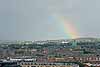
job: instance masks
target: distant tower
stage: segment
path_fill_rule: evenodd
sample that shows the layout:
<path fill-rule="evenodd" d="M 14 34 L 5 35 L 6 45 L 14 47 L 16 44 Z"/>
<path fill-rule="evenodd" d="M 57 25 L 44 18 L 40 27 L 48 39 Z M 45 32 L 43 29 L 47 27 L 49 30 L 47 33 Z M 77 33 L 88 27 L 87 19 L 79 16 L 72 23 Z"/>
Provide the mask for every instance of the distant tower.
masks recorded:
<path fill-rule="evenodd" d="M 73 48 L 77 47 L 77 41 L 73 40 L 72 42 L 72 46 Z"/>

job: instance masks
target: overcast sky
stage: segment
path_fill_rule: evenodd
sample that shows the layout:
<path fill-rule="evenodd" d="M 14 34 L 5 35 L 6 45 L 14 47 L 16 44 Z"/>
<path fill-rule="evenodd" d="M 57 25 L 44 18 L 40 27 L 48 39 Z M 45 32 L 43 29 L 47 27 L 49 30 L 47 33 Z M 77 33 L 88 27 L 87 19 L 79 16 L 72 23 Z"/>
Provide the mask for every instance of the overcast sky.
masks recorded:
<path fill-rule="evenodd" d="M 59 23 L 59 22 L 52 20 L 49 19 L 54 15 L 61 16 L 63 16 L 69 18 L 70 18 L 71 21 L 73 21 L 72 23 L 75 27 L 79 35 L 80 36 L 87 37 L 100 37 L 100 0 L 0 0 L 0 40 L 38 40 L 55 39 L 60 39 L 67 38 L 68 40 L 67 33 L 63 32 Z"/>

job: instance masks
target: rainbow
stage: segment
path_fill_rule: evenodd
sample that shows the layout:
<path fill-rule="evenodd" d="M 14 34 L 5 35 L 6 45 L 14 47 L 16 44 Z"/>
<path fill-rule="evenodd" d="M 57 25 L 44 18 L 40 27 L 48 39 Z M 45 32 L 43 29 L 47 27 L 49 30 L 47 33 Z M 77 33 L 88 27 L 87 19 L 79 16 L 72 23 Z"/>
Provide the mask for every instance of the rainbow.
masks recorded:
<path fill-rule="evenodd" d="M 52 16 L 56 18 L 55 19 L 59 24 L 64 31 L 65 34 L 67 34 L 67 37 L 73 39 L 79 38 L 77 37 L 79 36 L 77 31 L 75 27 L 72 23 L 72 22 L 65 18 L 66 17 L 60 16 Z"/>

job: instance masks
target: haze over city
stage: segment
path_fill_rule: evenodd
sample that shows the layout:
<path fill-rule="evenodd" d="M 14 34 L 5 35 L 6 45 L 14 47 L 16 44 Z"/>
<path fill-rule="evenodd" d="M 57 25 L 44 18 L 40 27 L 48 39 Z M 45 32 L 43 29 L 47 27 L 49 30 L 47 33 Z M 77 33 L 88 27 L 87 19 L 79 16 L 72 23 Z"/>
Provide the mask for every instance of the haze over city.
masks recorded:
<path fill-rule="evenodd" d="M 68 39 L 74 37 L 100 37 L 100 25 L 99 27 L 100 23 L 100 12 L 100 0 L 0 0 L 0 40 L 40 40 L 57 39 Z"/>

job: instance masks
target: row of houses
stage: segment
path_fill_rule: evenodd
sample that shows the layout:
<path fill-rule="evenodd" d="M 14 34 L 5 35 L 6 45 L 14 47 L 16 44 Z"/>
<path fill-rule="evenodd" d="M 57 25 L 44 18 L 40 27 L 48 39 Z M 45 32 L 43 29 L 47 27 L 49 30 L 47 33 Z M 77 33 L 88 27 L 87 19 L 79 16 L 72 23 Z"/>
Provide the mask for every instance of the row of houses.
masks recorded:
<path fill-rule="evenodd" d="M 100 57 L 68 57 L 64 58 L 48 58 L 48 61 L 51 62 L 64 61 L 71 62 L 75 61 L 82 62 L 100 62 Z"/>
<path fill-rule="evenodd" d="M 21 67 L 79 67 L 79 65 L 74 63 L 68 63 L 56 62 L 51 63 L 49 62 L 40 62 L 42 63 L 36 62 L 22 62 L 20 63 Z"/>
<path fill-rule="evenodd" d="M 17 61 L 16 62 L 12 61 L 14 62 L 10 61 L 6 61 L 4 62 L 0 62 L 0 67 L 79 67 L 79 65 L 74 63 L 68 62 L 69 63 L 65 62 L 67 63 L 59 62 L 52 62 L 54 63 L 48 62 L 40 62 L 26 61 L 19 61 L 21 62 Z"/>

